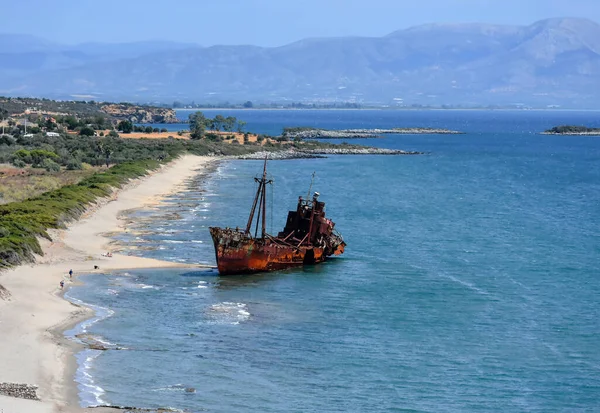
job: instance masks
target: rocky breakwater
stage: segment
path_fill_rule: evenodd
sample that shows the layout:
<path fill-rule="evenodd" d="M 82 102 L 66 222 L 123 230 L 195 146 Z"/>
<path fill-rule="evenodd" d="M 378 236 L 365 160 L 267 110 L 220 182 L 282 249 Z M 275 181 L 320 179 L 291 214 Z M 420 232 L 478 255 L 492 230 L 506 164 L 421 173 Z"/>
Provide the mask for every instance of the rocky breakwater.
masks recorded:
<path fill-rule="evenodd" d="M 330 130 L 314 128 L 285 128 L 282 136 L 291 139 L 353 139 L 376 138 L 380 137 L 385 134 L 462 134 L 463 132 L 445 129 L 435 128 L 402 128 L 382 129 L 378 128 L 372 129 L 356 129 Z"/>
<path fill-rule="evenodd" d="M 38 386 L 25 384 L 7 383 L 0 383 L 0 395 L 24 399 L 35 400 L 40 400 L 37 395 L 37 390 Z"/>
<path fill-rule="evenodd" d="M 125 104 L 109 104 L 101 107 L 101 110 L 112 117 L 119 120 L 128 120 L 134 123 L 181 123 L 181 121 L 177 118 L 175 110 L 171 109 L 148 106 L 141 106 Z"/>

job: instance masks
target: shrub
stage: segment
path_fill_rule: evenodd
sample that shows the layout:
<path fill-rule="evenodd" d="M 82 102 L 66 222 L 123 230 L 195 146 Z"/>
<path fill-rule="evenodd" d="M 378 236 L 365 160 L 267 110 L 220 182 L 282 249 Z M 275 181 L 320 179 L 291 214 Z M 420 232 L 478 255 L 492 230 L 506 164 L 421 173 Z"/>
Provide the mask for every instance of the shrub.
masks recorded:
<path fill-rule="evenodd" d="M 35 149 L 30 152 L 31 162 L 34 167 L 40 166 L 45 159 L 56 160 L 60 157 L 55 153 L 47 150 L 41 149 Z"/>
<path fill-rule="evenodd" d="M 12 164 L 16 167 L 20 168 L 24 168 L 27 165 L 22 159 L 16 158 L 14 160 L 13 158 Z"/>
<path fill-rule="evenodd" d="M 40 166 L 49 172 L 56 172 L 60 171 L 60 165 L 48 158 L 44 158 L 40 165 Z"/>
<path fill-rule="evenodd" d="M 153 132 L 153 128 L 151 126 L 147 126 L 145 129 L 145 133 L 151 133 Z"/>
<path fill-rule="evenodd" d="M 111 130 L 108 134 L 107 136 L 110 137 L 117 137 L 118 139 L 119 135 L 115 130 Z"/>
<path fill-rule="evenodd" d="M 25 149 L 20 149 L 13 154 L 13 160 L 17 159 L 22 161 L 27 164 L 28 164 L 32 163 L 31 152 Z"/>
<path fill-rule="evenodd" d="M 161 128 L 160 131 L 162 133 L 168 132 L 169 131 L 165 128 Z"/>
<path fill-rule="evenodd" d="M 67 170 L 79 170 L 83 169 L 82 162 L 79 160 L 75 158 L 72 158 L 68 160 L 66 167 Z"/>
<path fill-rule="evenodd" d="M 0 144 L 4 144 L 8 146 L 14 145 L 16 143 L 16 139 L 10 135 L 4 134 L 5 135 L 0 135 Z"/>

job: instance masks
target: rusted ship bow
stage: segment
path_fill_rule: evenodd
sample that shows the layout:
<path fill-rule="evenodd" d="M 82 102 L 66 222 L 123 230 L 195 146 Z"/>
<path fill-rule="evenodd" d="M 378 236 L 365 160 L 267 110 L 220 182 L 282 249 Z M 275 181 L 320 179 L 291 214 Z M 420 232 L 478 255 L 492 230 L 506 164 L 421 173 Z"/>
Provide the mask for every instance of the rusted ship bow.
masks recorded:
<path fill-rule="evenodd" d="M 279 270 L 309 264 L 321 263 L 330 256 L 342 254 L 346 245 L 341 235 L 334 230 L 335 224 L 325 216 L 325 203 L 318 201 L 319 194 L 315 192 L 311 200 L 300 197 L 295 211 L 289 211 L 286 226 L 276 237 L 266 233 L 266 186 L 273 181 L 268 179 L 265 160 L 262 177 L 255 179 L 259 184 L 245 229 L 238 229 L 211 227 L 210 231 L 214 244 L 218 269 L 221 275 L 250 273 Z M 256 220 L 253 237 L 251 228 Z"/>

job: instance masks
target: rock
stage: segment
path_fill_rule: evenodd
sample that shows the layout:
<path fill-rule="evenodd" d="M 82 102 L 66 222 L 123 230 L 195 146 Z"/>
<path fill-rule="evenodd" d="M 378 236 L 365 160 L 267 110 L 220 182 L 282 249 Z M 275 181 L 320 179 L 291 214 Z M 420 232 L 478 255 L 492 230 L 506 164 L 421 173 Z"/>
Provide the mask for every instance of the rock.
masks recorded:
<path fill-rule="evenodd" d="M 37 390 L 38 386 L 25 384 L 7 383 L 0 383 L 0 395 L 24 399 L 35 400 L 40 400 L 37 395 Z"/>
<path fill-rule="evenodd" d="M 11 295 L 9 291 L 4 287 L 1 284 L 0 287 L 0 300 L 9 300 Z"/>
<path fill-rule="evenodd" d="M 101 107 L 101 110 L 111 116 L 117 119 L 128 120 L 134 123 L 181 123 L 181 121 L 177 118 L 175 110 L 171 109 L 155 107 L 118 104 L 109 104 Z"/>

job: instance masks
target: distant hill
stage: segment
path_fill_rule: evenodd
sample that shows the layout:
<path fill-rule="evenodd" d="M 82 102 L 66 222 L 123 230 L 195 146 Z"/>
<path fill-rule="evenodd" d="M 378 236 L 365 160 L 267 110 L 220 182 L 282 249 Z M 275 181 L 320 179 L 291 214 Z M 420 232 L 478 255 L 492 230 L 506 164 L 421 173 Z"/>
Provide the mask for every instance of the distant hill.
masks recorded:
<path fill-rule="evenodd" d="M 26 94 L 65 98 L 75 95 L 92 95 L 98 99 L 135 100 L 146 101 L 195 100 L 200 102 L 221 101 L 301 101 L 340 100 L 387 104 L 453 104 L 476 105 L 499 104 L 556 105 L 567 107 L 599 107 L 600 100 L 600 24 L 584 19 L 563 18 L 545 20 L 526 26 L 505 26 L 481 24 L 426 25 L 398 31 L 379 38 L 352 37 L 307 39 L 281 47 L 267 48 L 252 46 L 221 46 L 203 47 L 183 44 L 91 45 L 65 49 L 49 44 L 40 52 L 40 43 L 29 40 L 34 50 L 25 53 L 42 53 L 44 58 L 23 57 L 11 48 L 11 59 L 0 57 L 0 74 L 12 72 L 0 78 L 0 94 Z"/>

